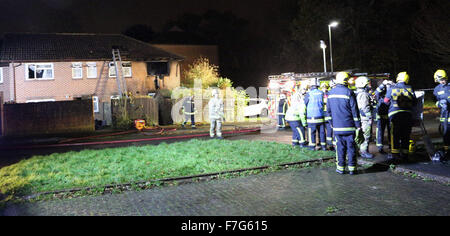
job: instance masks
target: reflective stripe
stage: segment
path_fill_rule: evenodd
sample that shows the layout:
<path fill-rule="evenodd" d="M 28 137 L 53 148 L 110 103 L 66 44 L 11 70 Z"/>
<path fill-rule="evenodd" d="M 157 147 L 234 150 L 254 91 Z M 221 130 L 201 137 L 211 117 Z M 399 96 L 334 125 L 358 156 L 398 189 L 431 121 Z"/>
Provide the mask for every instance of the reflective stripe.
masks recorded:
<path fill-rule="evenodd" d="M 393 133 L 394 125 L 391 121 L 390 139 L 391 137 L 391 150 L 394 150 L 394 137 Z M 393 151 L 392 153 L 394 153 Z"/>
<path fill-rule="evenodd" d="M 407 112 L 411 113 L 411 111 L 407 110 L 399 110 L 391 112 L 387 115 L 390 117 L 398 113 L 403 112 Z"/>
<path fill-rule="evenodd" d="M 346 95 L 331 95 L 327 98 L 329 99 L 336 98 L 346 99 L 350 99 L 350 97 Z"/>
<path fill-rule="evenodd" d="M 299 141 L 297 140 L 292 140 L 293 143 L 299 143 Z"/>
<path fill-rule="evenodd" d="M 359 118 L 355 118 L 352 120 L 356 121 L 360 121 L 360 119 Z"/>
<path fill-rule="evenodd" d="M 311 128 L 308 128 L 308 134 L 309 146 L 315 145 L 316 144 L 312 144 L 311 133 Z"/>
<path fill-rule="evenodd" d="M 194 115 L 196 113 L 194 112 L 184 112 L 185 115 Z"/>
<path fill-rule="evenodd" d="M 295 128 L 297 129 L 300 136 L 300 141 L 298 142 L 303 143 L 305 142 L 303 135 L 303 133 L 302 133 L 300 128 L 299 127 Z"/>
<path fill-rule="evenodd" d="M 356 166 L 348 166 L 349 171 L 355 171 L 356 170 Z"/>
<path fill-rule="evenodd" d="M 322 119 L 316 119 L 312 118 L 314 119 L 307 119 L 307 123 L 315 124 L 318 123 L 322 123 L 326 120 Z"/>
<path fill-rule="evenodd" d="M 336 170 L 343 171 L 345 170 L 345 167 L 339 166 L 338 163 L 336 168 L 338 169 Z"/>
<path fill-rule="evenodd" d="M 330 117 L 325 117 L 325 121 L 329 121 L 333 118 Z"/>
<path fill-rule="evenodd" d="M 333 131 L 339 131 L 337 132 L 342 131 L 356 131 L 356 128 L 354 127 L 349 127 L 347 128 L 333 128 Z"/>

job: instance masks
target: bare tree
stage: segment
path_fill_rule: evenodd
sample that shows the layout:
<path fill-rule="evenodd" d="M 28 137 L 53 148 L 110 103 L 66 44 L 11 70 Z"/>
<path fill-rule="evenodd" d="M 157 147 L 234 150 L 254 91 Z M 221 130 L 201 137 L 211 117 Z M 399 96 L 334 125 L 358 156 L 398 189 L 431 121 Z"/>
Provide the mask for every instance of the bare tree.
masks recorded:
<path fill-rule="evenodd" d="M 447 65 L 450 64 L 450 16 L 448 13 L 448 9 L 450 9 L 450 2 L 447 0 L 436 0 L 434 1 L 424 2 L 423 8 L 422 12 L 418 16 L 413 27 L 413 33 L 419 44 L 415 48 L 417 51 L 428 54 L 436 60 Z"/>

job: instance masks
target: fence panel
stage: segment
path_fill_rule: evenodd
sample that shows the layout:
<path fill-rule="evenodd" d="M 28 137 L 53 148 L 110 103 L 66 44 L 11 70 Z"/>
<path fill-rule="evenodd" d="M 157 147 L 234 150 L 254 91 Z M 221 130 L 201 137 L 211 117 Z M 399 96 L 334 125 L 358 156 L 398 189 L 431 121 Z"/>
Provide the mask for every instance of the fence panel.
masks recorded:
<path fill-rule="evenodd" d="M 47 135 L 74 133 L 87 133 L 95 131 L 95 126 L 92 100 L 75 100 L 73 101 L 43 102 L 37 103 L 4 104 L 3 117 L 4 128 L 3 136 L 24 136 Z"/>

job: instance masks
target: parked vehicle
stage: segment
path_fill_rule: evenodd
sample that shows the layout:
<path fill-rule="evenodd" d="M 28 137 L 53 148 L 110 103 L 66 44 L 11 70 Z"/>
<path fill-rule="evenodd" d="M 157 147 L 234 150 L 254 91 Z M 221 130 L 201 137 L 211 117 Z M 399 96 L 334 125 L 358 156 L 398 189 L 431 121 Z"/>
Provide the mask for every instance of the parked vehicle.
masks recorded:
<path fill-rule="evenodd" d="M 255 117 L 257 116 L 262 117 L 267 117 L 269 109 L 268 108 L 268 104 L 266 99 L 257 98 L 255 99 L 249 99 L 249 105 L 244 108 L 244 116 L 247 117 Z"/>

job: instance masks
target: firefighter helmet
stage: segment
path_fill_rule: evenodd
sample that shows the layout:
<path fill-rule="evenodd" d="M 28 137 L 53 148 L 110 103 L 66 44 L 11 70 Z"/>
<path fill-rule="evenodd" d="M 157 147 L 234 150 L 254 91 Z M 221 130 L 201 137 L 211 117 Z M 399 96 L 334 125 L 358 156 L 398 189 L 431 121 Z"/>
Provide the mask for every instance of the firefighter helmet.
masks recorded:
<path fill-rule="evenodd" d="M 346 72 L 339 72 L 336 76 L 336 83 L 339 84 L 344 84 L 344 85 L 348 84 L 349 76 L 350 75 Z"/>
<path fill-rule="evenodd" d="M 281 94 L 280 97 L 280 99 L 286 99 L 286 95 L 285 94 Z"/>
<path fill-rule="evenodd" d="M 436 71 L 434 75 L 435 82 L 438 83 L 441 81 L 439 80 L 445 80 L 443 79 L 447 80 L 447 74 L 445 70 L 440 69 Z"/>
<path fill-rule="evenodd" d="M 219 93 L 218 89 L 214 89 L 213 88 L 212 93 L 213 98 L 215 95 L 219 95 Z"/>
<path fill-rule="evenodd" d="M 318 86 L 317 79 L 315 78 L 311 78 L 309 83 L 310 87 L 317 87 Z"/>
<path fill-rule="evenodd" d="M 366 87 L 369 83 L 369 78 L 365 76 L 361 76 L 357 78 L 355 82 L 355 87 L 358 88 L 362 88 Z"/>
<path fill-rule="evenodd" d="M 408 76 L 407 72 L 400 72 L 397 77 L 396 81 L 397 83 L 402 82 L 406 83 L 407 85 L 409 82 L 409 74 Z"/>
<path fill-rule="evenodd" d="M 324 82 L 320 85 L 321 90 L 322 89 L 329 89 L 329 84 Z"/>

